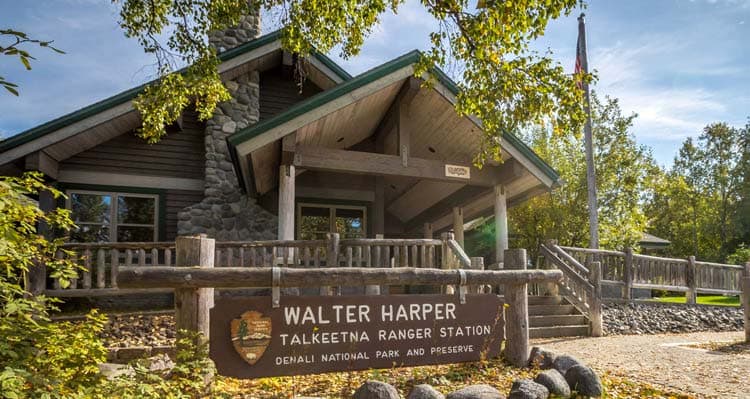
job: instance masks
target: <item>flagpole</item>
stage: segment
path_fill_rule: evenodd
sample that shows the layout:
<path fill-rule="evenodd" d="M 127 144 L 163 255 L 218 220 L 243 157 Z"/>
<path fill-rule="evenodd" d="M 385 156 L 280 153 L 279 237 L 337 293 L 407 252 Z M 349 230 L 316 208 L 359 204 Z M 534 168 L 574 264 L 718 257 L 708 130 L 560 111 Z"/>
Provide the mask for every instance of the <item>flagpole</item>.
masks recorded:
<path fill-rule="evenodd" d="M 589 247 L 593 249 L 598 249 L 599 245 L 598 224 L 598 206 L 596 182 L 596 175 L 594 161 L 591 111 L 589 86 L 587 82 L 583 82 L 584 97 L 585 101 L 584 105 L 587 116 L 584 128 L 584 133 L 585 151 L 587 171 L 587 182 L 590 240 Z M 579 38 L 581 47 L 582 56 L 580 61 L 583 72 L 588 74 L 588 65 L 586 49 L 585 20 L 585 14 L 582 12 L 578 19 Z"/>

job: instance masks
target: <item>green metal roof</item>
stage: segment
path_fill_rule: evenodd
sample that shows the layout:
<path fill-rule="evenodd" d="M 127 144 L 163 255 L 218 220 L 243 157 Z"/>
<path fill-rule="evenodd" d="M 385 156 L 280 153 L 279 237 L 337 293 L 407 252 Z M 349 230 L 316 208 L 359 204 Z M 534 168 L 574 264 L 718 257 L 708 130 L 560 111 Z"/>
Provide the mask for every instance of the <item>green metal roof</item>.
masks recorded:
<path fill-rule="evenodd" d="M 381 78 L 400 69 L 418 62 L 422 54 L 416 49 L 399 57 L 374 68 L 340 84 L 296 104 L 274 117 L 247 127 L 229 136 L 227 140 L 231 147 L 232 152 L 236 151 L 236 146 L 263 133 L 340 97 Z M 503 139 L 508 144 L 516 149 L 526 157 L 548 177 L 552 180 L 554 186 L 561 183 L 561 179 L 558 173 L 517 137 L 509 132 L 503 132 Z M 459 88 L 453 80 L 438 68 L 433 68 L 433 74 L 454 96 L 459 92 Z M 237 159 L 236 154 L 232 153 L 233 158 Z M 236 168 L 239 174 L 241 168 Z M 243 176 L 238 176 L 241 182 Z"/>
<path fill-rule="evenodd" d="M 115 95 L 40 125 L 27 130 L 4 140 L 0 141 L 0 153 L 34 140 L 48 134 L 111 108 L 127 102 L 133 99 L 138 95 L 149 85 L 156 81 L 153 80 Z M 218 57 L 222 62 L 227 61 L 280 39 L 281 30 L 277 30 L 219 54 Z M 318 52 L 313 52 L 313 56 L 344 81 L 351 79 L 351 75 L 345 71 L 326 56 Z"/>

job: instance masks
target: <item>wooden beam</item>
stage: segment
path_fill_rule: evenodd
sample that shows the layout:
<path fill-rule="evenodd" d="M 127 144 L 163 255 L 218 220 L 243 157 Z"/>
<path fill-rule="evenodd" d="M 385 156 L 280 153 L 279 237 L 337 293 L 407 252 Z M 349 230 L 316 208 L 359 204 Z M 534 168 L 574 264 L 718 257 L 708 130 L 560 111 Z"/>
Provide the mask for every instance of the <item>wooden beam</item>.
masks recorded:
<path fill-rule="evenodd" d="M 405 104 L 401 103 L 398 108 L 397 129 L 398 134 L 399 154 L 401 158 L 402 166 L 407 167 L 409 163 L 410 147 L 410 132 L 406 122 L 407 113 Z"/>
<path fill-rule="evenodd" d="M 496 230 L 495 239 L 496 261 L 499 265 L 503 263 L 505 250 L 509 249 L 507 214 L 507 202 L 505 185 L 497 185 L 494 189 L 494 202 L 495 232 Z"/>
<path fill-rule="evenodd" d="M 453 232 L 456 240 L 463 248 L 464 244 L 464 222 L 463 211 L 461 207 L 455 207 L 452 209 L 453 227 Z"/>
<path fill-rule="evenodd" d="M 385 202 L 384 177 L 380 176 L 375 176 L 372 224 L 372 234 L 377 235 L 385 234 Z"/>
<path fill-rule="evenodd" d="M 435 231 L 438 232 L 451 226 L 452 224 L 452 206 L 461 206 L 464 211 L 464 218 L 469 219 L 490 214 L 493 212 L 494 200 L 494 191 L 481 187 L 467 186 L 449 198 L 424 212 L 412 220 L 407 226 L 406 231 L 413 232 L 419 229 L 422 223 L 427 222 L 431 222 Z M 544 185 L 538 185 L 507 200 L 507 208 L 510 208 L 531 198 L 549 191 Z"/>
<path fill-rule="evenodd" d="M 464 187 L 464 184 L 456 183 L 450 183 L 427 180 L 420 180 L 390 202 L 387 208 L 389 212 L 399 218 L 400 221 L 405 222 L 410 220 L 432 206 Z"/>
<path fill-rule="evenodd" d="M 432 224 L 430 223 L 424 223 L 423 230 L 423 238 L 428 239 L 432 239 L 433 237 L 433 231 Z"/>
<path fill-rule="evenodd" d="M 228 267 L 213 268 L 146 266 L 144 267 L 120 267 L 118 286 L 124 288 L 161 288 L 192 289 L 203 287 L 228 288 L 269 287 L 273 284 L 272 268 Z M 279 271 L 282 278 L 278 281 L 279 287 L 317 287 L 334 282 L 336 285 L 349 286 L 374 285 L 410 285 L 414 284 L 435 286 L 460 284 L 461 278 L 459 270 L 403 267 L 393 268 L 368 268 L 364 267 L 338 268 L 294 268 L 280 267 Z M 539 283 L 562 281 L 563 273 L 558 270 L 463 270 L 467 285 L 489 284 L 493 285 Z"/>
<path fill-rule="evenodd" d="M 294 240 L 295 212 L 295 167 L 292 165 L 281 165 L 279 175 L 279 191 L 278 214 L 278 240 Z"/>
<path fill-rule="evenodd" d="M 487 192 L 487 187 L 471 186 L 465 186 L 444 199 L 421 213 L 408 222 L 406 227 L 406 231 L 415 231 L 422 227 L 424 223 L 430 223 L 436 232 L 447 226 L 439 228 L 433 222 L 446 215 L 450 215 L 454 206 L 461 206 L 475 198 L 485 195 Z"/>
<path fill-rule="evenodd" d="M 402 125 L 402 119 L 408 115 L 409 106 L 420 90 L 422 81 L 414 77 L 409 77 L 402 85 L 399 91 L 380 121 L 374 132 L 377 140 L 384 141 L 386 136 Z M 399 141 L 399 150 L 397 151 L 400 155 L 400 147 L 401 141 Z"/>
<path fill-rule="evenodd" d="M 25 157 L 25 170 L 35 170 L 43 173 L 48 177 L 56 180 L 58 177 L 59 166 L 57 161 L 43 151 L 37 151 L 30 154 Z"/>
<path fill-rule="evenodd" d="M 422 179 L 451 182 L 460 182 L 467 184 L 489 187 L 493 187 L 499 180 L 503 180 L 504 169 L 499 170 L 491 167 L 480 169 L 470 166 L 466 166 L 470 171 L 469 178 L 450 177 L 446 176 L 445 169 L 446 163 L 436 160 L 417 158 L 411 158 L 408 167 L 403 167 L 400 156 L 354 151 L 342 150 L 310 146 L 304 146 L 298 145 L 293 164 L 298 167 L 307 169 L 381 176 L 394 176 L 413 177 Z"/>

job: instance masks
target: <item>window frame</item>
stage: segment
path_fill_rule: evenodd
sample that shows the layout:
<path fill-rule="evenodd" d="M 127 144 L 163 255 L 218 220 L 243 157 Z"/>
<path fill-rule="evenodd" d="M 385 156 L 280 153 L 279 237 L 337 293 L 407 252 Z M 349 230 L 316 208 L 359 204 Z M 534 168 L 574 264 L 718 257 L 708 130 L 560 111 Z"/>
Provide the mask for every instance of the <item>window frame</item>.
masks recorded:
<path fill-rule="evenodd" d="M 313 208 L 327 208 L 329 211 L 329 226 L 328 233 L 336 233 L 336 209 L 342 209 L 359 210 L 363 212 L 362 229 L 364 238 L 368 237 L 368 217 L 367 206 L 363 205 L 353 205 L 329 203 L 303 202 L 297 202 L 295 218 L 295 238 L 300 239 L 300 235 L 302 219 L 302 207 Z"/>
<path fill-rule="evenodd" d="M 149 227 L 153 228 L 153 235 L 152 242 L 159 242 L 161 219 L 161 198 L 160 194 L 154 193 L 138 193 L 119 190 L 115 191 L 105 190 L 95 190 L 70 188 L 65 190 L 66 197 L 65 202 L 65 208 L 72 211 L 72 206 L 71 195 L 76 194 L 110 196 L 110 206 L 109 213 L 110 223 L 107 225 L 109 229 L 109 242 L 119 242 L 117 237 L 118 227 Z M 126 223 L 119 223 L 118 212 L 118 196 L 142 198 L 149 198 L 154 200 L 154 216 L 152 224 Z M 87 222 L 81 222 L 76 225 L 90 225 L 97 226 L 104 225 L 103 223 Z"/>

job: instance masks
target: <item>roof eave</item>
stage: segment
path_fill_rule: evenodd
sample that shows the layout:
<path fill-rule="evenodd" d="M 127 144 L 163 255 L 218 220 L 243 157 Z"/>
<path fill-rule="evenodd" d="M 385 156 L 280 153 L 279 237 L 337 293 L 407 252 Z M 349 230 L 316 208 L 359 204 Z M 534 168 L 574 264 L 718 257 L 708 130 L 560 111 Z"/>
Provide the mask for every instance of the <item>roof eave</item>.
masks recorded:
<path fill-rule="evenodd" d="M 153 80 L 122 92 L 32 128 L 0 141 L 0 154 L 10 150 L 85 119 L 132 100 L 157 80 Z M 234 48 L 218 54 L 219 61 L 225 62 L 281 39 L 281 30 L 277 30 Z M 351 75 L 344 70 L 329 58 L 315 50 L 311 55 L 333 72 L 340 80 L 345 81 L 351 79 Z M 6 163 L 4 159 L 0 164 Z M 178 71 L 183 72 L 184 68 Z"/>

